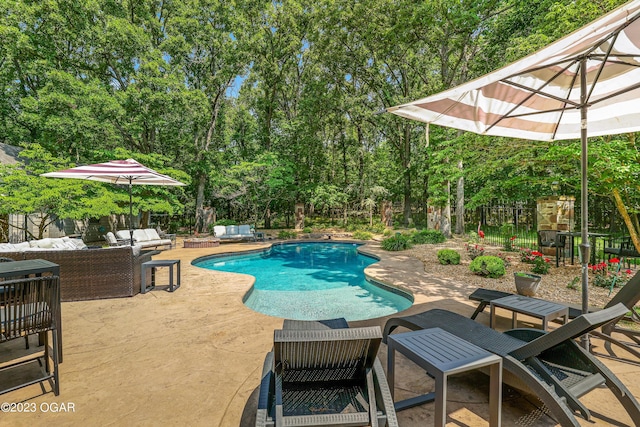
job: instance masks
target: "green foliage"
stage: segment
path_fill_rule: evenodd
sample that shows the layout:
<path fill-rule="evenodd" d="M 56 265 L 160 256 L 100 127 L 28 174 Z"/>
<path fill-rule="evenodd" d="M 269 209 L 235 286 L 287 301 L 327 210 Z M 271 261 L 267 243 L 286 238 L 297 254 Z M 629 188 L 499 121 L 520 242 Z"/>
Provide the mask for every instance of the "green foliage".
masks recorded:
<path fill-rule="evenodd" d="M 387 237 L 392 235 L 395 232 L 392 229 L 386 228 L 385 229 L 383 232 L 383 236 Z"/>
<path fill-rule="evenodd" d="M 494 256 L 479 256 L 472 261 L 469 268 L 475 274 L 486 277 L 493 278 L 497 278 L 502 277 L 505 273 L 505 268 L 503 260 L 498 257 Z"/>
<path fill-rule="evenodd" d="M 547 274 L 549 270 L 551 263 L 550 259 L 543 257 L 536 257 L 533 263 L 532 272 L 538 274 Z"/>
<path fill-rule="evenodd" d="M 372 239 L 373 235 L 369 232 L 363 231 L 355 231 L 352 236 L 354 239 L 359 240 L 368 240 Z"/>
<path fill-rule="evenodd" d="M 456 265 L 460 264 L 460 254 L 456 251 L 452 249 L 442 249 L 437 252 L 437 256 L 440 264 L 445 265 Z"/>
<path fill-rule="evenodd" d="M 442 243 L 446 241 L 446 237 L 438 230 L 422 230 L 412 234 L 411 239 L 412 243 L 419 244 L 435 244 Z"/>
<path fill-rule="evenodd" d="M 295 231 L 285 230 L 280 230 L 278 234 L 278 239 L 286 240 L 290 239 L 294 239 L 297 238 L 297 234 Z"/>
<path fill-rule="evenodd" d="M 214 225 L 225 226 L 232 225 L 236 225 L 237 223 L 235 220 L 231 219 L 219 219 L 221 220 L 217 220 L 212 226 Z"/>
<path fill-rule="evenodd" d="M 476 244 L 465 244 L 465 249 L 467 252 L 467 254 L 471 260 L 473 260 L 480 256 L 484 255 L 485 248 L 483 246 Z"/>
<path fill-rule="evenodd" d="M 304 227 L 303 232 L 304 233 L 308 234 L 312 233 L 312 228 L 310 227 Z"/>
<path fill-rule="evenodd" d="M 400 251 L 408 249 L 412 247 L 412 245 L 409 237 L 402 234 L 398 233 L 394 235 L 383 240 L 381 244 L 382 249 L 389 251 Z"/>

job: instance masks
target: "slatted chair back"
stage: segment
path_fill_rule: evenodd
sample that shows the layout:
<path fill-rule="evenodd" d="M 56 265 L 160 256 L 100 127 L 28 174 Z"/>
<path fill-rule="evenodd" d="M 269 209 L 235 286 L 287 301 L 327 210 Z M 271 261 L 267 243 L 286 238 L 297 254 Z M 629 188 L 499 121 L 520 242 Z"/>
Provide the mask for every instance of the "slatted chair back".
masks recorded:
<path fill-rule="evenodd" d="M 382 334 L 379 327 L 326 330 L 275 330 L 274 335 L 274 353 L 276 370 L 281 370 L 283 382 L 288 383 L 323 382 L 364 379 L 367 371 L 372 367 L 382 339 Z"/>
<path fill-rule="evenodd" d="M 542 352 L 562 343 L 599 328 L 608 323 L 619 319 L 627 313 L 628 309 L 622 303 L 618 303 L 617 305 L 595 312 L 582 315 L 559 327 L 531 341 L 515 350 L 510 352 L 510 355 L 519 360 L 524 360 L 532 356 L 537 356 Z"/>
<path fill-rule="evenodd" d="M 0 342 L 6 341 L 54 329 L 56 326 L 57 310 L 59 310 L 59 278 L 55 276 L 49 276 L 11 280 L 0 282 Z"/>

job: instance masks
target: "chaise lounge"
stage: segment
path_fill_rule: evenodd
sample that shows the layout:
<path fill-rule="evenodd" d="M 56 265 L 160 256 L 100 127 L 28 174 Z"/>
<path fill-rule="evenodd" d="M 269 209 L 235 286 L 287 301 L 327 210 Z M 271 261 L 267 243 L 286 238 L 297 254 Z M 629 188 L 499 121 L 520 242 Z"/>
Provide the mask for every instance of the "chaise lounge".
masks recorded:
<path fill-rule="evenodd" d="M 310 322 L 285 320 L 283 329 L 274 331 L 274 348 L 266 357 L 262 376 L 256 421 L 256 426 L 309 426 L 313 425 L 366 426 L 398 426 L 389 388 L 381 365 L 376 356 L 382 336 L 379 327 L 349 329 L 343 318 L 319 322 Z"/>
<path fill-rule="evenodd" d="M 539 398 L 552 416 L 563 426 L 580 426 L 574 415 L 575 410 L 580 412 L 585 419 L 590 420 L 590 411 L 578 400 L 581 396 L 604 384 L 610 389 L 633 420 L 640 420 L 640 405 L 622 382 L 603 364 L 589 353 L 577 345 L 573 339 L 620 318 L 626 314 L 627 309 L 622 303 L 604 310 L 580 316 L 568 323 L 550 332 L 533 329 L 515 329 L 502 333 L 461 315 L 446 310 L 436 309 L 409 316 L 393 318 L 386 322 L 383 340 L 399 326 L 414 330 L 438 327 L 503 358 L 504 381 L 517 388 L 530 392 Z"/>
<path fill-rule="evenodd" d="M 639 359 L 640 359 L 640 352 L 637 348 L 640 344 L 640 331 L 620 326 L 618 322 L 610 322 L 602 327 L 599 331 L 591 331 L 593 335 L 597 336 L 605 341 L 605 347 L 610 355 L 616 356 L 610 344 L 615 344 Z M 619 303 L 624 304 L 631 313 L 632 320 L 636 320 L 636 313 L 634 310 L 635 305 L 640 301 L 640 270 L 618 291 L 604 307 L 604 309 L 614 306 Z M 475 319 L 491 301 L 514 294 L 500 291 L 478 288 L 469 297 L 469 299 L 480 302 L 470 319 Z M 569 307 L 569 319 L 574 319 L 582 314 L 581 309 L 576 307 Z M 630 343 L 622 341 L 611 336 L 614 332 L 625 336 L 633 342 Z M 589 312 L 595 312 L 601 310 L 598 308 L 590 308 Z"/>

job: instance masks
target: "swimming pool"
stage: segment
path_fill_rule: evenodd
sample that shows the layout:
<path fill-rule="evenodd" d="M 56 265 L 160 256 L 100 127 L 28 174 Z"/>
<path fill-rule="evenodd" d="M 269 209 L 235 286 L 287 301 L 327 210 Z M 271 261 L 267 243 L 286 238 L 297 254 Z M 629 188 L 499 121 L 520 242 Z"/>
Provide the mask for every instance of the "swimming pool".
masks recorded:
<path fill-rule="evenodd" d="M 211 257 L 195 262 L 196 266 L 214 270 L 249 274 L 256 278 L 254 286 L 245 298 L 245 305 L 256 311 L 273 316 L 299 320 L 319 320 L 343 317 L 349 321 L 368 319 L 392 314 L 410 307 L 413 301 L 412 296 L 403 292 L 367 281 L 364 275 L 364 269 L 378 260 L 358 253 L 357 244 L 313 242 L 307 243 L 278 244 L 263 252 L 240 255 L 220 256 Z"/>

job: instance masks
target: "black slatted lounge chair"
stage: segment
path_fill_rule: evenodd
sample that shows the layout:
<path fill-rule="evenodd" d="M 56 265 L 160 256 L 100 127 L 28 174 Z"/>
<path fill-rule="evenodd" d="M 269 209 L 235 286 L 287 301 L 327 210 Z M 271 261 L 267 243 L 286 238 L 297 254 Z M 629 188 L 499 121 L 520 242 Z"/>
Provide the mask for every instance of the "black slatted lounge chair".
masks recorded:
<path fill-rule="evenodd" d="M 621 327 L 618 322 L 612 322 L 605 325 L 598 331 L 595 330 L 590 333 L 606 341 L 605 342 L 605 347 L 611 356 L 616 356 L 611 346 L 612 343 L 621 347 L 631 354 L 640 359 L 640 350 L 633 347 L 640 346 L 640 332 L 632 329 Z M 637 320 L 634 310 L 634 306 L 640 301 L 640 270 L 618 291 L 604 307 L 605 309 L 614 306 L 619 303 L 624 304 L 628 310 L 632 310 L 632 319 Z M 487 305 L 492 301 L 512 294 L 500 291 L 478 288 L 469 297 L 469 299 L 480 302 L 470 319 L 475 319 L 478 314 L 482 312 Z M 582 314 L 581 308 L 575 307 L 569 307 L 569 319 L 574 319 Z M 613 333 L 618 333 L 624 335 L 632 341 L 631 343 L 620 341 L 612 336 Z M 600 308 L 589 308 L 590 312 L 600 311 Z"/>
<path fill-rule="evenodd" d="M 390 392 L 382 366 L 376 356 L 382 336 L 380 327 L 344 329 L 348 326 L 342 318 L 329 321 L 315 322 L 285 321 L 284 329 L 274 331 L 274 350 L 267 355 L 263 369 L 256 422 L 256 426 L 339 425 L 344 426 L 378 425 L 398 426 Z"/>
<path fill-rule="evenodd" d="M 580 426 L 574 415 L 574 411 L 579 411 L 585 419 L 590 419 L 589 410 L 578 400 L 581 396 L 603 384 L 610 388 L 634 421 L 640 419 L 640 405 L 620 380 L 603 364 L 574 341 L 575 338 L 620 318 L 626 314 L 627 309 L 622 303 L 607 309 L 581 316 L 550 332 L 535 330 L 517 329 L 501 333 L 473 320 L 449 311 L 436 309 L 410 316 L 393 318 L 387 321 L 384 332 L 384 339 L 399 326 L 414 330 L 439 327 L 484 349 L 503 357 L 504 381 L 518 388 L 527 390 L 537 396 L 549 410 L 551 416 L 564 426 Z"/>

